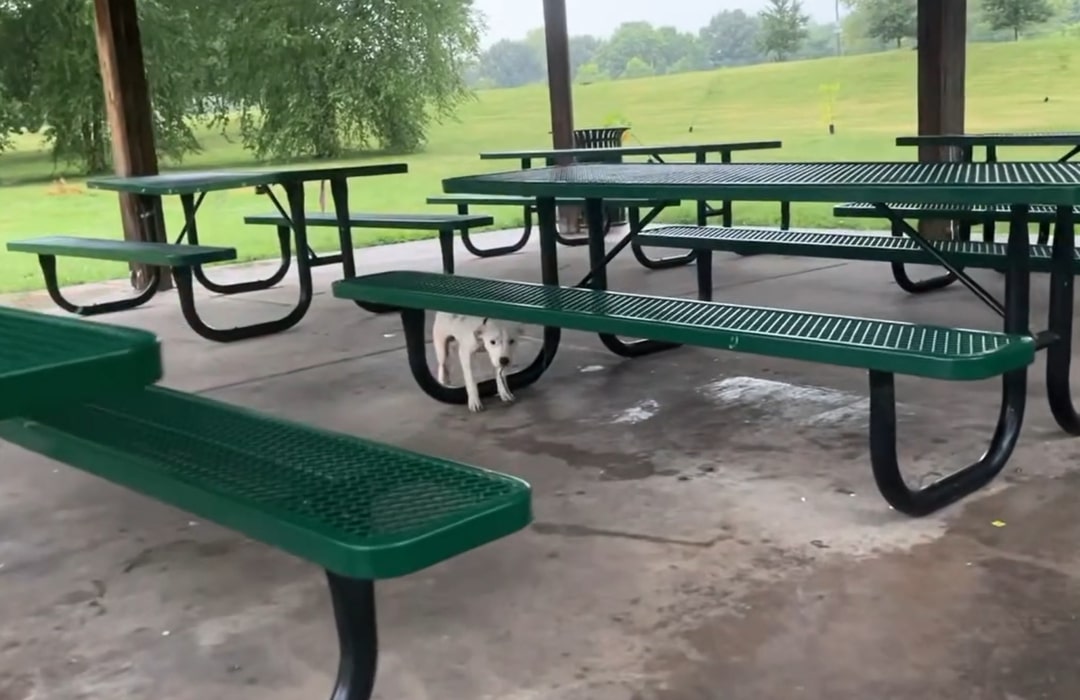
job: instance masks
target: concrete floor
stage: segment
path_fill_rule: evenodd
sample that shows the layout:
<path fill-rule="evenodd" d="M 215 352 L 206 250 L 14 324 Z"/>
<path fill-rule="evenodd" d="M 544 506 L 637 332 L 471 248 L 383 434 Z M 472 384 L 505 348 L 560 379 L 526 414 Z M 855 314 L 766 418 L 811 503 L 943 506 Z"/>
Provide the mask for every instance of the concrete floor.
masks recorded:
<path fill-rule="evenodd" d="M 164 341 L 169 385 L 319 425 L 519 475 L 533 484 L 536 521 L 528 530 L 418 574 L 379 585 L 381 656 L 376 697 L 384 699 L 615 700 L 1074 700 L 1080 696 L 1080 543 L 1078 444 L 1059 432 L 1046 410 L 1039 359 L 1032 370 L 1029 414 L 1019 448 L 1002 479 L 963 504 L 921 521 L 898 516 L 877 495 L 868 465 L 866 380 L 859 371 L 692 349 L 631 361 L 618 360 L 587 334 L 567 333 L 555 367 L 511 407 L 492 401 L 481 415 L 434 403 L 417 389 L 407 372 L 398 319 L 374 317 L 328 295 L 336 270 L 322 269 L 309 318 L 289 333 L 228 346 L 204 342 L 186 328 L 171 292 L 146 308 L 105 319 L 154 330 Z M 327 697 L 336 667 L 336 642 L 322 573 L 311 565 L 44 458 L 0 443 L 0 700 L 168 698 L 176 700 L 284 700 Z M 994 316 L 960 287 L 916 299 L 896 289 L 885 266 L 787 258 L 717 256 L 717 299 L 995 329 Z M 998 387 L 993 381 L 959 385 L 909 379 L 899 382 L 905 462 L 916 480 L 978 458 L 994 426 Z M 692 295 L 693 269 L 645 273 L 627 255 L 611 274 L 612 288 Z M 294 290 L 289 285 L 264 293 L 203 303 L 211 320 L 264 318 L 283 311 Z M 405 267 L 438 269 L 437 244 L 427 241 L 361 252 L 365 270 Z M 460 273 L 537 280 L 535 250 L 493 261 L 474 261 L 461 250 Z M 585 273 L 584 249 L 560 249 L 565 283 Z M 1045 318 L 1046 277 L 1034 280 L 1035 320 Z M 122 282 L 71 291 L 84 298 L 124 289 Z M 215 278 L 250 276 L 266 266 L 216 270 Z M 47 309 L 44 296 L 32 293 L 7 302 Z M 1000 292 L 1001 276 L 988 272 L 978 277 Z"/>

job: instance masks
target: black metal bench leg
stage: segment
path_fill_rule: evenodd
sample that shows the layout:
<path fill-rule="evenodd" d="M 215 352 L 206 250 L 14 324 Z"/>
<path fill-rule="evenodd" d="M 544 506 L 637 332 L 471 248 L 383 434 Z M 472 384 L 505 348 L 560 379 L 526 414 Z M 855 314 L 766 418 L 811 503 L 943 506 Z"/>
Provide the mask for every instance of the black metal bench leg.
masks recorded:
<path fill-rule="evenodd" d="M 454 245 L 454 230 L 442 230 L 438 232 L 443 269 L 444 273 L 449 274 L 454 274 L 455 268 Z"/>
<path fill-rule="evenodd" d="M 1048 330 L 1055 338 L 1047 347 L 1046 370 L 1046 385 L 1049 404 L 1056 421 L 1063 430 L 1072 435 L 1080 435 L 1080 419 L 1072 399 L 1070 376 L 1073 322 L 1074 295 L 1073 284 L 1073 261 L 1075 254 L 1075 225 L 1072 209 L 1068 207 L 1059 207 L 1057 212 L 1052 252 L 1050 297 L 1048 319 Z"/>
<path fill-rule="evenodd" d="M 193 282 L 193 269 L 189 267 L 177 267 L 172 270 L 183 315 L 189 326 L 200 336 L 215 342 L 233 342 L 282 332 L 296 325 L 306 314 L 313 299 L 313 286 L 310 266 L 298 257 L 299 297 L 297 305 L 284 316 L 275 320 L 227 329 L 213 328 L 201 319 L 195 304 Z M 287 191 L 297 251 L 307 251 L 307 242 L 302 185 L 288 185 Z"/>
<path fill-rule="evenodd" d="M 518 252 L 526 246 L 531 237 L 532 227 L 531 207 L 525 207 L 525 213 L 524 226 L 522 236 L 517 242 L 507 245 L 484 249 L 478 247 L 471 241 L 469 228 L 465 226 L 460 229 L 459 234 L 462 242 L 467 251 L 477 257 L 484 258 L 497 257 Z M 458 215 L 469 215 L 469 204 L 457 204 Z"/>
<path fill-rule="evenodd" d="M 347 578 L 327 571 L 327 575 L 339 642 L 340 656 L 336 681 L 331 700 L 369 700 L 373 692 L 377 670 L 378 650 L 377 621 L 373 581 Z"/>
<path fill-rule="evenodd" d="M 68 312 L 82 316 L 91 316 L 132 309 L 140 306 L 146 303 L 156 295 L 159 287 L 161 268 L 157 267 L 149 267 L 149 275 L 148 286 L 136 295 L 129 298 L 88 305 L 81 305 L 73 303 L 64 297 L 58 281 L 56 259 L 54 255 L 39 255 L 38 259 L 49 296 L 60 308 Z"/>
<path fill-rule="evenodd" d="M 465 387 L 449 387 L 441 384 L 431 371 L 427 356 L 426 341 L 426 311 L 417 309 L 400 309 L 406 343 L 406 350 L 411 373 L 422 390 L 435 400 L 452 405 L 465 405 L 469 402 Z M 545 327 L 543 331 L 543 347 L 528 367 L 507 376 L 507 385 L 511 392 L 535 383 L 553 362 L 561 342 L 561 328 Z M 558 285 L 557 240 L 553 233 L 557 227 L 554 202 L 550 201 L 538 210 L 540 237 L 542 280 L 544 284 Z M 497 383 L 493 379 L 478 382 L 478 391 L 481 398 L 488 398 L 498 394 Z"/>
<path fill-rule="evenodd" d="M 570 247 L 579 247 L 589 245 L 589 236 L 571 238 L 566 236 L 556 228 L 554 234 L 555 238 L 560 244 Z M 601 228 L 605 236 L 612 228 L 612 223 L 608 217 L 605 210 L 602 216 L 602 224 Z"/>
<path fill-rule="evenodd" d="M 698 286 L 698 298 L 703 301 L 713 301 L 713 275 L 712 254 L 712 250 L 699 250 L 696 263 L 696 274 Z"/>
<path fill-rule="evenodd" d="M 1051 222 L 1040 222 L 1037 242 L 1040 245 L 1046 245 L 1050 243 L 1051 226 Z"/>
<path fill-rule="evenodd" d="M 433 374 L 428 361 L 425 335 L 427 313 L 422 309 L 401 309 L 401 313 L 410 370 L 419 387 L 432 398 L 443 403 L 455 405 L 465 405 L 469 402 L 465 387 L 452 387 L 441 384 Z M 540 378 L 554 360 L 561 338 L 561 329 L 544 327 L 543 347 L 532 362 L 520 371 L 507 375 L 507 385 L 511 392 L 530 386 Z M 480 398 L 488 398 L 498 394 L 498 388 L 494 378 L 477 383 Z"/>
<path fill-rule="evenodd" d="M 281 260 L 278 268 L 267 278 L 228 284 L 217 283 L 209 279 L 200 265 L 192 266 L 194 276 L 201 286 L 214 293 L 226 295 L 231 295 L 266 290 L 278 285 L 290 269 L 292 256 L 290 241 L 290 233 L 287 227 L 278 227 L 277 231 Z M 188 242 L 192 245 L 199 245 L 199 237 L 196 219 L 197 206 L 194 194 L 185 194 L 180 196 L 185 219 L 185 228 Z"/>
<path fill-rule="evenodd" d="M 899 467 L 896 448 L 897 439 L 894 378 L 892 373 L 870 370 L 870 450 L 873 473 L 879 489 L 887 502 L 900 512 L 916 517 L 926 515 L 946 506 L 981 488 L 993 480 L 1005 466 L 1015 447 L 1021 430 L 1026 403 L 1027 385 L 1027 369 L 1023 368 L 1002 375 L 1002 397 L 998 420 L 989 448 L 978 461 L 935 482 L 919 489 L 912 489 L 906 484 Z M 1015 212 L 1007 249 L 1006 293 L 1004 327 L 1006 333 L 1029 334 L 1030 274 L 1025 206 L 1021 211 Z"/>
<path fill-rule="evenodd" d="M 903 290 L 913 294 L 920 294 L 944 288 L 955 282 L 958 278 L 950 272 L 939 276 L 917 281 L 911 280 L 903 263 L 891 263 L 892 273 L 895 281 Z M 894 237 L 902 237 L 905 233 L 894 223 L 891 231 Z"/>
<path fill-rule="evenodd" d="M 586 203 L 586 217 L 588 226 L 589 259 L 592 272 L 590 286 L 594 289 L 603 290 L 607 289 L 606 265 L 603 265 L 606 254 L 604 232 L 604 209 L 602 200 L 588 199 Z M 612 352 L 622 357 L 633 358 L 679 347 L 681 345 L 648 339 L 643 339 L 627 342 L 611 334 L 599 334 L 601 342 Z"/>
<path fill-rule="evenodd" d="M 1014 448 L 1020 433 L 1026 400 L 1026 370 L 1017 370 L 1003 376 L 1002 404 L 997 425 L 989 448 L 982 458 L 970 465 L 920 489 L 912 489 L 907 485 L 899 467 L 896 448 L 897 439 L 894 379 L 891 373 L 870 371 L 870 450 L 873 473 L 880 492 L 888 503 L 898 511 L 910 516 L 919 517 L 932 513 L 981 488 L 993 480 L 1004 467 Z"/>
<path fill-rule="evenodd" d="M 650 259 L 637 242 L 631 242 L 631 250 L 636 260 L 644 267 L 651 270 L 664 270 L 684 266 L 693 262 L 697 256 L 697 252 L 693 250 L 687 253 L 679 254 L 657 259 Z M 631 237 L 636 236 L 643 228 L 639 208 L 631 206 L 628 210 L 628 215 Z"/>

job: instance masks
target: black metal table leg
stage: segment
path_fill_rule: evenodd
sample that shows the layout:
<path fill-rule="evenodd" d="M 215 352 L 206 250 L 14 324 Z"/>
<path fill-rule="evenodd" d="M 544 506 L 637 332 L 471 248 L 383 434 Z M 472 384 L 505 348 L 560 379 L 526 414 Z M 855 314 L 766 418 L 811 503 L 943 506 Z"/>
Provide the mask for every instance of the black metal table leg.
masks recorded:
<path fill-rule="evenodd" d="M 297 258 L 299 285 L 299 298 L 296 306 L 284 316 L 275 320 L 227 329 L 213 328 L 202 320 L 196 308 L 192 278 L 194 273 L 191 267 L 177 267 L 172 270 L 183 315 L 190 327 L 200 336 L 216 342 L 232 342 L 281 332 L 295 326 L 307 313 L 313 297 L 313 286 L 310 267 L 301 253 Z M 302 182 L 284 186 L 288 198 L 297 251 L 307 251 L 306 222 L 304 208 L 304 191 Z"/>
<path fill-rule="evenodd" d="M 327 571 L 327 575 L 340 650 L 338 670 L 334 690 L 329 700 L 369 700 L 373 692 L 377 670 L 378 652 L 377 618 L 373 581 L 347 578 Z"/>
<path fill-rule="evenodd" d="M 356 266 L 350 219 L 351 219 L 347 180 L 343 178 L 331 178 L 330 183 L 331 197 L 333 202 L 339 237 L 340 259 L 344 279 L 349 279 L 356 276 Z M 361 301 L 353 300 L 355 304 L 366 311 L 375 314 L 385 314 L 398 310 L 393 307 Z"/>
<path fill-rule="evenodd" d="M 82 305 L 71 302 L 64 296 L 58 281 L 56 259 L 54 255 L 39 255 L 38 259 L 49 296 L 60 308 L 68 312 L 82 316 L 91 316 L 132 309 L 143 305 L 153 298 L 158 290 L 161 272 L 161 268 L 154 266 L 148 266 L 149 273 L 148 286 L 134 296 L 124 299 L 109 301 L 88 305 Z"/>
<path fill-rule="evenodd" d="M 870 371 L 870 447 L 872 468 L 879 490 L 889 504 L 902 513 L 916 517 L 929 514 L 958 500 L 990 483 L 1005 466 L 1014 449 L 1021 431 L 1026 403 L 1027 385 L 1027 369 L 1023 368 L 1003 375 L 1001 405 L 997 424 L 988 449 L 978 461 L 923 488 L 913 489 L 906 484 L 898 463 L 894 378 L 890 372 Z M 1022 211 L 1014 211 L 1007 250 L 1008 264 L 1006 274 L 1005 333 L 1029 334 L 1030 274 L 1026 208 L 1021 206 Z"/>
<path fill-rule="evenodd" d="M 588 225 L 589 256 L 591 272 L 590 286 L 594 289 L 603 290 L 607 289 L 606 267 L 604 260 L 606 256 L 603 220 L 604 209 L 602 200 L 586 199 L 586 218 Z M 599 334 L 602 343 L 612 352 L 623 357 L 633 358 L 679 347 L 679 344 L 643 339 L 627 342 L 612 334 Z"/>
<path fill-rule="evenodd" d="M 1073 321 L 1074 294 L 1073 285 L 1073 266 L 1076 254 L 1075 223 L 1072 207 L 1061 206 L 1057 211 L 1052 252 L 1050 296 L 1048 318 L 1048 330 L 1056 339 L 1047 347 L 1046 370 L 1046 385 L 1049 404 L 1056 421 L 1063 430 L 1072 435 L 1080 435 L 1080 419 L 1072 399 L 1070 374 Z"/>
<path fill-rule="evenodd" d="M 263 279 L 227 284 L 218 283 L 209 279 L 200 265 L 191 266 L 194 276 L 201 286 L 212 292 L 225 295 L 239 294 L 269 289 L 280 283 L 290 269 L 292 256 L 288 232 L 283 233 L 279 228 L 278 237 L 280 256 L 279 267 L 269 276 Z M 180 198 L 185 220 L 184 232 L 190 245 L 199 245 L 199 235 L 196 217 L 202 197 L 196 202 L 194 194 L 181 194 Z"/>

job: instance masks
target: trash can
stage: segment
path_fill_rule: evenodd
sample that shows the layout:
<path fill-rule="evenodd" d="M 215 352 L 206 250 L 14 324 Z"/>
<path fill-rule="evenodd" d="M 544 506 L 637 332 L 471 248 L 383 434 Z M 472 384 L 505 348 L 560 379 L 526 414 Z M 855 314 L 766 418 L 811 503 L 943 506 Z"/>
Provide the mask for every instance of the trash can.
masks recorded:
<path fill-rule="evenodd" d="M 574 129 L 574 147 L 579 149 L 614 148 L 622 146 L 624 134 L 631 128 L 623 125 L 611 127 Z M 606 216 L 611 225 L 624 225 L 627 221 L 626 210 L 616 207 L 607 207 Z M 594 158 L 578 158 L 578 162 L 621 162 L 621 156 Z"/>
<path fill-rule="evenodd" d="M 608 148 L 621 146 L 623 137 L 630 127 L 618 126 L 616 127 L 592 128 L 574 130 L 574 140 L 575 148 Z"/>

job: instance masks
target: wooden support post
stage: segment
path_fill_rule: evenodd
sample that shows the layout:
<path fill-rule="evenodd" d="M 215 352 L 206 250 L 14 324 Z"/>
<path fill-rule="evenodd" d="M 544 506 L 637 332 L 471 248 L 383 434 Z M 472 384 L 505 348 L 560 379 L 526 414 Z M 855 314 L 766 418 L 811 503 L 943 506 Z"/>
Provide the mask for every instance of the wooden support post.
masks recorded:
<path fill-rule="evenodd" d="M 549 97 L 553 148 L 574 148 L 572 87 L 566 7 L 565 0 L 543 0 Z M 576 206 L 559 208 L 559 224 L 562 232 L 575 233 L 580 231 L 581 208 Z M 559 164 L 565 164 L 566 159 L 560 159 Z"/>
<path fill-rule="evenodd" d="M 918 0 L 917 40 L 918 44 L 918 131 L 919 135 L 958 134 L 965 132 L 965 93 L 967 0 Z M 919 160 L 926 162 L 953 160 L 956 156 L 951 149 L 922 145 L 919 149 Z M 925 221 L 919 227 L 927 238 L 941 239 L 950 237 L 947 222 Z"/>
<path fill-rule="evenodd" d="M 111 137 L 113 161 L 116 174 L 126 176 L 158 174 L 158 167 L 153 130 L 153 120 L 146 76 L 135 0 L 94 0 L 97 50 Z M 164 222 L 160 198 L 126 194 L 121 194 L 119 198 L 125 240 L 166 242 Z M 147 269 L 143 266 L 132 265 L 132 284 L 138 289 L 144 289 L 149 278 Z M 161 288 L 171 287 L 171 278 L 167 272 L 161 276 Z"/>

